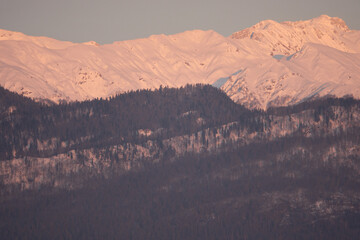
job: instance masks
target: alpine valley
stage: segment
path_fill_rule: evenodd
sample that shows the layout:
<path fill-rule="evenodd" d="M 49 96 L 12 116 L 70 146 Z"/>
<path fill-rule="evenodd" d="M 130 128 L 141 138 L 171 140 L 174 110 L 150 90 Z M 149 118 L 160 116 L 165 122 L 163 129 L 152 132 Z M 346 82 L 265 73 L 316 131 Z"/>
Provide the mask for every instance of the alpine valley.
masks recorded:
<path fill-rule="evenodd" d="M 226 38 L 212 31 L 191 31 L 170 36 L 160 35 L 148 38 L 103 45 L 94 42 L 80 43 L 63 42 L 44 37 L 32 37 L 19 33 L 0 30 L 0 237 L 4 239 L 358 239 L 360 231 L 360 31 L 350 30 L 342 19 L 322 16 L 308 21 L 278 23 L 266 20 Z"/>

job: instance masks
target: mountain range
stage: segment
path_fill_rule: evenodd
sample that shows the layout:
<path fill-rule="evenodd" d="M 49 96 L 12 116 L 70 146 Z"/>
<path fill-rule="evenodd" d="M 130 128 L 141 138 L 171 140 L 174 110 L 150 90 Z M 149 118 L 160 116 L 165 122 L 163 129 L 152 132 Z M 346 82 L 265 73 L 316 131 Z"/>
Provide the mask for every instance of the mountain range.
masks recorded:
<path fill-rule="evenodd" d="M 80 43 L 64 42 L 49 38 L 29 36 L 0 29 L 0 239 L 268 239 L 357 239 L 360 234 L 360 99 L 360 55 L 360 31 L 350 30 L 342 19 L 321 16 L 307 21 L 277 23 L 269 19 L 225 38 L 214 31 L 195 30 L 169 36 L 159 35 L 143 39 L 100 45 L 95 42 Z"/>
<path fill-rule="evenodd" d="M 155 35 L 148 38 L 117 42 L 110 44 L 100 45 L 95 42 L 78 43 L 66 42 L 44 37 L 35 37 L 0 29 L 0 85 L 7 89 L 38 100 L 49 100 L 53 102 L 70 101 L 80 101 L 97 98 L 105 98 L 131 90 L 144 89 L 155 89 L 161 86 L 178 87 L 194 83 L 210 84 L 220 88 L 235 101 L 251 108 L 267 109 L 272 106 L 280 106 L 299 103 L 308 99 L 329 95 L 340 97 L 351 95 L 356 98 L 360 98 L 360 30 L 350 30 L 342 19 L 324 15 L 305 21 L 279 23 L 271 20 L 263 21 L 251 27 L 225 37 L 213 31 L 194 30 L 172 35 Z"/>

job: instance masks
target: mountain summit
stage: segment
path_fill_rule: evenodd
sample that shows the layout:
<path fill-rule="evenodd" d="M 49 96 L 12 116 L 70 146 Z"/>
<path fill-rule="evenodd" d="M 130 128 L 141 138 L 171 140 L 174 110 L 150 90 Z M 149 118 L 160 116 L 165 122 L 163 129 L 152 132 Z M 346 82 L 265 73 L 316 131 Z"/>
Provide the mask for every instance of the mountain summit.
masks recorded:
<path fill-rule="evenodd" d="M 349 29 L 343 20 L 339 18 L 334 18 L 324 15 L 307 21 L 287 22 L 280 23 L 270 20 L 263 21 L 251 27 L 231 35 L 231 38 L 236 39 L 240 39 L 249 38 L 257 42 L 272 55 L 281 54 L 289 55 L 301 50 L 304 44 L 309 43 L 315 43 L 329 46 L 342 51 L 349 52 L 359 52 L 359 45 L 345 39 L 344 38 L 344 34 L 350 31 Z"/>
<path fill-rule="evenodd" d="M 155 35 L 145 39 L 116 42 L 112 44 L 100 45 L 95 42 L 79 43 L 64 42 L 44 37 L 34 37 L 15 32 L 0 30 L 0 85 L 8 89 L 36 99 L 46 99 L 56 102 L 63 100 L 70 101 L 106 97 L 130 90 L 154 88 L 161 86 L 179 87 L 184 85 L 197 83 L 212 84 L 222 89 L 235 101 L 253 108 L 266 108 L 270 106 L 293 104 L 313 97 L 329 95 L 360 97 L 360 31 L 350 30 L 342 19 L 322 15 L 320 17 L 305 21 L 279 23 L 271 20 L 263 21 L 251 27 L 235 33 L 228 37 L 224 37 L 216 32 L 196 30 L 172 35 Z"/>

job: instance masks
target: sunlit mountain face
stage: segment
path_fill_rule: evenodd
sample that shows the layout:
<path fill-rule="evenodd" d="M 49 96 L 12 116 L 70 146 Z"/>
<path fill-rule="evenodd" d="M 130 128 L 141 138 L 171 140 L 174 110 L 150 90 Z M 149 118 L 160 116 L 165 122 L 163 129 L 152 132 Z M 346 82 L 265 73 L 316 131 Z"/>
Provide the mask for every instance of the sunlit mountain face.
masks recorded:
<path fill-rule="evenodd" d="M 109 97 L 128 90 L 147 89 L 155 89 L 161 86 L 177 87 L 198 83 L 212 84 L 224 90 L 233 100 L 249 107 L 265 109 L 274 106 L 293 104 L 316 97 L 329 95 L 341 97 L 347 95 L 360 96 L 359 80 L 360 76 L 360 31 L 350 30 L 342 19 L 323 16 L 305 21 L 280 23 L 269 20 L 263 21 L 251 27 L 225 37 L 213 31 L 196 30 L 172 35 L 155 35 L 145 39 L 117 42 L 112 44 L 102 45 L 91 42 L 80 44 L 59 41 L 44 37 L 31 37 L 20 33 L 1 30 L 0 39 L 0 84 L 5 88 L 35 99 L 45 99 L 57 102 L 64 100 L 70 101 Z"/>

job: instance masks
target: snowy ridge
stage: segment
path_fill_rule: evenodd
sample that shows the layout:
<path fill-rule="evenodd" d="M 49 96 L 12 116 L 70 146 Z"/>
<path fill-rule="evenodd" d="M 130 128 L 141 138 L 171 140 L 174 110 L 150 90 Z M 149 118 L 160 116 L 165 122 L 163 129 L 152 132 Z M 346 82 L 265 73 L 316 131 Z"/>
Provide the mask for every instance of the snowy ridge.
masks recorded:
<path fill-rule="evenodd" d="M 227 38 L 213 31 L 194 30 L 172 35 L 155 35 L 145 39 L 116 42 L 112 44 L 100 45 L 93 41 L 82 43 L 64 42 L 44 37 L 33 37 L 15 32 L 0 30 L 0 85 L 8 89 L 36 99 L 49 99 L 56 102 L 63 100 L 70 101 L 106 97 L 129 90 L 158 88 L 160 86 L 180 87 L 186 84 L 205 83 L 220 87 L 235 101 L 254 108 L 267 108 L 268 106 L 292 104 L 315 96 L 334 95 L 338 96 L 351 95 L 360 98 L 360 31 L 350 30 L 342 19 L 323 16 L 314 19 L 306 21 L 278 23 L 270 20 L 263 21 L 249 28 L 236 33 Z"/>
<path fill-rule="evenodd" d="M 339 96 L 353 95 L 355 97 L 359 98 L 360 94 L 360 53 L 346 53 L 333 48 L 318 44 L 308 43 L 298 52 L 290 56 L 282 56 L 278 55 L 278 59 L 265 59 L 259 64 L 256 62 L 252 63 L 248 62 L 245 68 L 234 75 L 230 76 L 227 80 L 221 87 L 233 100 L 244 104 L 252 108 L 260 108 L 265 109 L 270 106 L 275 106 L 292 104 L 300 102 L 310 98 L 328 95 Z"/>
<path fill-rule="evenodd" d="M 342 51 L 349 52 L 360 52 L 360 46 L 350 40 L 351 36 L 351 32 L 343 20 L 339 18 L 332 18 L 323 14 L 322 16 L 307 21 L 289 22 L 280 23 L 270 20 L 263 21 L 251 27 L 231 35 L 231 38 L 238 39 L 250 39 L 259 43 L 259 45 L 271 55 L 281 54 L 290 55 L 300 50 L 304 44 L 311 42 L 320 44 L 335 48 Z"/>

